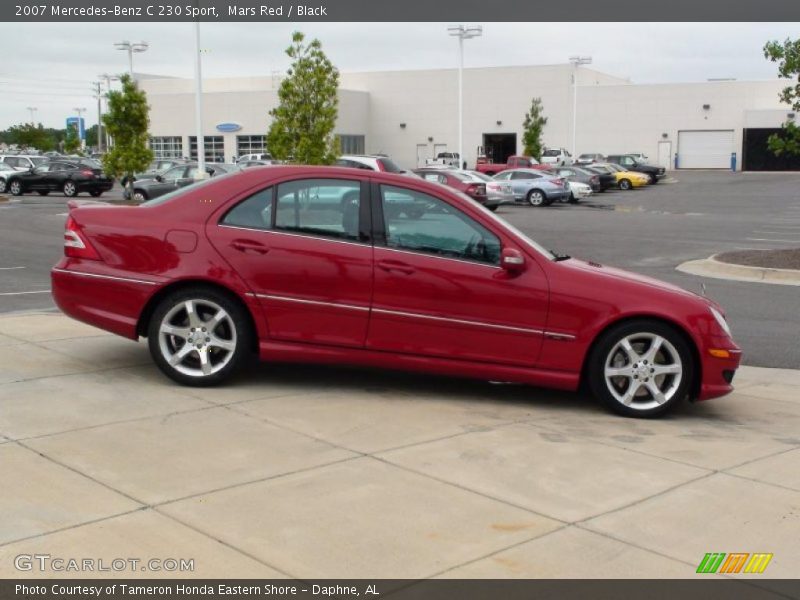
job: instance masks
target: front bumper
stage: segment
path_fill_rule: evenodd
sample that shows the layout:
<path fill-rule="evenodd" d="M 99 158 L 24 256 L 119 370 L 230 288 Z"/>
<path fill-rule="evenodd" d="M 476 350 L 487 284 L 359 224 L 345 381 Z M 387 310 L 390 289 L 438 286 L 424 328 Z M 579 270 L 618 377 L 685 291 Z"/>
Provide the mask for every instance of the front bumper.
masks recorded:
<path fill-rule="evenodd" d="M 723 396 L 732 392 L 734 388 L 732 384 L 736 371 L 740 365 L 742 354 L 741 349 L 731 340 L 727 338 L 712 338 L 702 351 L 701 362 L 701 381 L 696 399 L 701 401 Z M 728 356 L 719 356 L 720 351 L 726 352 Z M 712 350 L 716 355 L 712 354 Z"/>

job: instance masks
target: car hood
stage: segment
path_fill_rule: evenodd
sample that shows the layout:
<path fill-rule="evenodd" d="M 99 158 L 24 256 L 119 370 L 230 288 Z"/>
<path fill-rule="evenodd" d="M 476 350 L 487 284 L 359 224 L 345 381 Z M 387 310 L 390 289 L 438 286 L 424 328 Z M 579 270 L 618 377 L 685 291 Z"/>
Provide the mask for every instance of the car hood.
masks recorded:
<path fill-rule="evenodd" d="M 590 272 L 601 276 L 607 278 L 645 286 L 652 289 L 659 289 L 667 292 L 678 293 L 685 296 L 707 301 L 708 299 L 673 284 L 668 283 L 658 279 L 616 268 L 607 266 L 591 261 L 588 261 L 572 258 L 564 263 L 564 265 L 587 272 Z"/>

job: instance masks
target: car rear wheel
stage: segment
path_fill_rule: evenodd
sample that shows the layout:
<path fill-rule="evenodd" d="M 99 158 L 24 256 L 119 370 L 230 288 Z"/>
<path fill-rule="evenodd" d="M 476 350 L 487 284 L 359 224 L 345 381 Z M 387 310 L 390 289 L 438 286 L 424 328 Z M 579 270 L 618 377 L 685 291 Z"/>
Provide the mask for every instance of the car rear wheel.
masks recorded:
<path fill-rule="evenodd" d="M 247 361 L 252 345 L 253 332 L 244 308 L 226 295 L 211 289 L 193 288 L 180 291 L 170 295 L 159 304 L 151 318 L 148 329 L 148 343 L 151 354 L 157 366 L 169 377 L 181 384 L 200 387 L 215 385 L 227 379 Z"/>
<path fill-rule="evenodd" d="M 148 198 L 147 194 L 144 191 L 140 190 L 134 190 L 132 198 L 135 201 L 139 203 L 145 202 Z"/>
<path fill-rule="evenodd" d="M 74 182 L 67 180 L 63 185 L 62 190 L 65 196 L 70 197 L 74 197 L 78 194 L 77 187 Z"/>
<path fill-rule="evenodd" d="M 689 345 L 680 333 L 670 326 L 661 322 L 648 320 L 637 320 L 622 324 L 609 330 L 598 342 L 589 358 L 587 375 L 589 379 L 589 385 L 594 395 L 613 411 L 625 416 L 646 418 L 660 415 L 672 409 L 687 396 L 694 375 L 694 360 Z"/>
<path fill-rule="evenodd" d="M 622 190 L 628 190 L 632 189 L 632 184 L 630 180 L 626 179 L 623 179 L 619 181 L 619 188 Z"/>
<path fill-rule="evenodd" d="M 544 206 L 548 204 L 547 199 L 543 192 L 537 189 L 533 189 L 527 193 L 527 201 L 531 206 L 538 207 Z"/>
<path fill-rule="evenodd" d="M 21 183 L 17 180 L 13 180 L 9 185 L 9 190 L 12 195 L 18 196 L 23 194 L 23 188 Z"/>
<path fill-rule="evenodd" d="M 649 183 L 652 185 L 656 184 L 658 181 L 658 179 L 656 175 L 654 174 L 650 174 L 649 177 Z"/>
<path fill-rule="evenodd" d="M 6 180 L 4 179 L 0 179 L 0 193 L 4 193 L 6 192 L 7 184 Z"/>

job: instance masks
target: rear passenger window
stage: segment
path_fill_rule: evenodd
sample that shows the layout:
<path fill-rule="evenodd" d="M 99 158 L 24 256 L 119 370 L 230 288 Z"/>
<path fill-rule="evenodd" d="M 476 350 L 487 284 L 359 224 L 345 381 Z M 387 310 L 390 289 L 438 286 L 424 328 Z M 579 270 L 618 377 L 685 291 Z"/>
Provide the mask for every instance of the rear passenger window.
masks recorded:
<path fill-rule="evenodd" d="M 358 241 L 359 235 L 360 183 L 356 181 L 329 179 L 307 179 L 283 183 L 278 186 L 275 222 L 275 229 L 305 234 Z"/>
<path fill-rule="evenodd" d="M 260 191 L 244 200 L 239 203 L 224 216 L 222 222 L 223 225 L 256 229 L 270 229 L 272 224 L 272 206 L 273 188 L 270 187 Z"/>

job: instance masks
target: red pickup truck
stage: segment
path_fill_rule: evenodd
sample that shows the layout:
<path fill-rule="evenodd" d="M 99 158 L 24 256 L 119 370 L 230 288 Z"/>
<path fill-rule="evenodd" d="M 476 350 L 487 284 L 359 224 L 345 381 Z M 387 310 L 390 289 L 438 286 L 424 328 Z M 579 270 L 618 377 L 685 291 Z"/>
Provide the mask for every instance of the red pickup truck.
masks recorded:
<path fill-rule="evenodd" d="M 517 168 L 527 168 L 543 170 L 549 170 L 551 165 L 542 164 L 533 157 L 518 155 L 511 155 L 508 159 L 506 164 L 479 161 L 476 165 L 475 170 L 490 176 L 494 175 L 505 170 Z"/>

